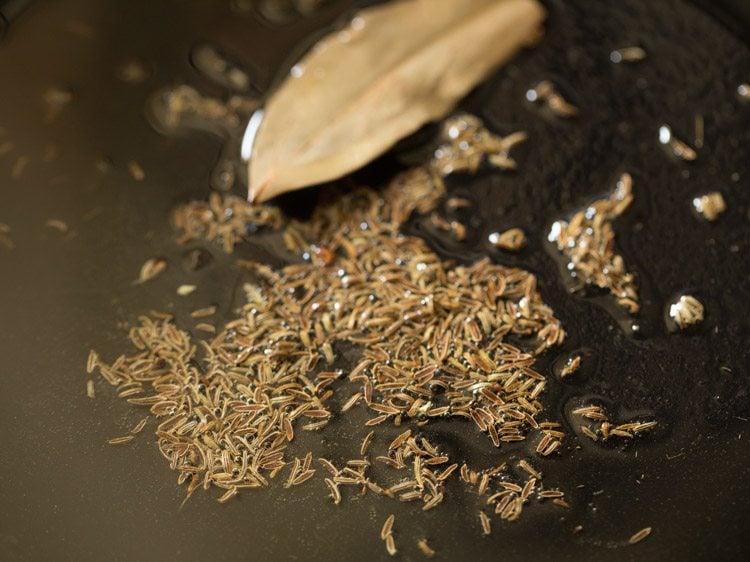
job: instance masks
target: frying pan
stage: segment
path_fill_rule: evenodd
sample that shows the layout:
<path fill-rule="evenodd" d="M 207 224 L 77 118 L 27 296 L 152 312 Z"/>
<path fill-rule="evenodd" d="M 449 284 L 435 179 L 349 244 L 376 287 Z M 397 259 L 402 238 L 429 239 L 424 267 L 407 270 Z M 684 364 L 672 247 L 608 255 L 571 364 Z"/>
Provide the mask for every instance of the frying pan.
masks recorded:
<path fill-rule="evenodd" d="M 549 483 L 568 491 L 571 507 L 528 509 L 517 523 L 495 524 L 492 537 L 482 538 L 476 516 L 477 502 L 456 483 L 443 506 L 424 514 L 411 506 L 368 497 L 331 505 L 320 482 L 246 494 L 224 506 L 211 493 L 198 493 L 183 505 L 184 492 L 147 434 L 119 449 L 105 443 L 124 433 L 142 414 L 118 399 L 101 379 L 88 399 L 84 367 L 89 348 L 111 359 L 125 351 L 126 328 L 150 308 L 173 311 L 179 323 L 189 311 L 214 302 L 227 320 L 241 297 L 242 274 L 219 248 L 202 244 L 184 248 L 175 244 L 167 217 L 177 203 L 204 197 L 223 140 L 208 133 L 162 136 L 144 118 L 144 105 L 157 88 L 186 82 L 210 96 L 227 93 L 190 67 L 189 50 L 198 42 L 212 42 L 249 70 L 255 87 L 263 92 L 302 39 L 318 32 L 353 7 L 343 0 L 329 2 L 312 15 L 293 14 L 283 22 L 268 22 L 248 2 L 35 2 L 19 17 L 20 3 L 0 3 L 3 26 L 10 25 L 0 43 L 0 145 L 10 140 L 13 150 L 0 156 L 0 221 L 11 225 L 15 249 L 0 249 L 0 558 L 4 560 L 385 560 L 386 554 L 377 532 L 389 512 L 396 514 L 399 558 L 421 559 L 414 542 L 425 535 L 442 560 L 743 560 L 749 557 L 750 435 L 750 381 L 748 380 L 750 109 L 734 96 L 737 85 L 750 79 L 749 7 L 743 2 L 550 0 L 546 39 L 479 87 L 462 105 L 502 133 L 524 128 L 531 136 L 517 154 L 521 171 L 513 176 L 488 171 L 449 178 L 449 191 L 477 202 L 470 216 L 461 216 L 474 234 L 461 246 L 435 236 L 418 216 L 408 225 L 447 258 L 469 261 L 488 253 L 498 262 L 522 266 L 537 274 L 544 299 L 555 308 L 569 339 L 539 367 L 551 376 L 544 398 L 550 416 L 572 428 L 565 406 L 581 398 L 601 400 L 626 417 L 628 414 L 654 414 L 660 429 L 629 447 L 600 447 L 574 439 L 560 457 L 538 462 Z M 609 189 L 618 173 L 627 170 L 635 177 L 635 206 L 615 224 L 624 260 L 638 273 L 643 310 L 630 334 L 598 295 L 569 293 L 544 239 L 550 223 Z M 524 101 L 524 91 L 541 78 L 555 81 L 581 112 L 579 120 L 551 122 Z M 671 159 L 656 144 L 658 125 L 665 123 L 689 139 L 695 113 L 705 116 L 706 146 L 690 165 Z M 664 329 L 664 305 L 674 294 L 689 291 L 700 296 L 709 313 L 702 328 L 677 335 Z M 427 430 L 455 454 L 490 461 L 501 455 L 463 424 L 433 424 Z M 345 456 L 360 434 L 360 419 L 335 420 L 325 433 L 306 435 L 299 449 Z M 527 231 L 530 246 L 514 258 L 487 250 L 486 233 L 515 225 Z M 700 222 L 690 213 L 690 200 L 704 191 L 722 190 L 729 209 L 716 223 Z M 584 348 L 591 360 L 574 382 L 560 383 L 551 374 L 557 358 Z M 648 58 L 638 65 L 614 65 L 607 60 L 611 49 L 638 43 L 646 49 Z M 154 255 L 168 260 L 168 271 L 149 284 L 133 285 L 141 264 Z M 238 251 L 240 256 L 281 263 L 263 239 L 253 236 Z M 142 60 L 148 79 L 134 84 L 117 80 L 117 69 L 128 61 Z M 390 155 L 360 173 L 360 181 L 379 182 L 399 163 Z M 53 87 L 71 92 L 72 101 L 51 117 L 42 96 Z M 199 271 L 186 266 L 184 251 L 200 246 L 210 258 Z M 291 199 L 301 213 L 315 203 L 315 189 Z M 627 540 L 637 529 L 654 527 L 645 541 L 628 547 Z M 146 175 L 136 182 L 127 172 L 128 161 L 139 162 Z M 188 282 L 199 288 L 186 299 L 175 295 L 176 286 Z M 67 233 L 44 225 L 50 218 L 65 221 Z"/>

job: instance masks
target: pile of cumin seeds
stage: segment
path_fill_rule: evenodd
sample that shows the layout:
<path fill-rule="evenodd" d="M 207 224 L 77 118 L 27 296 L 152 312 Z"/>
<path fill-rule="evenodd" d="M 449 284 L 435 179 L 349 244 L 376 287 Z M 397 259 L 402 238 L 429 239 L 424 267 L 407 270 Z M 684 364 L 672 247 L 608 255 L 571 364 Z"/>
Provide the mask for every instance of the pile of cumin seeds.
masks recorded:
<path fill-rule="evenodd" d="M 620 177 L 613 192 L 609 196 L 595 201 L 582 210 L 578 211 L 568 220 L 557 220 L 551 227 L 548 238 L 568 261 L 567 268 L 572 276 L 580 280 L 582 285 L 593 285 L 607 290 L 616 300 L 617 304 L 631 314 L 637 313 L 640 308 L 635 275 L 627 271 L 622 256 L 615 252 L 615 236 L 612 222 L 626 210 L 633 201 L 631 176 L 625 172 Z"/>
<path fill-rule="evenodd" d="M 400 228 L 413 212 L 432 213 L 444 193 L 442 178 L 433 162 L 398 175 L 382 192 L 363 188 L 328 195 L 308 221 L 287 221 L 283 234 L 293 233 L 297 250 L 308 260 L 277 269 L 245 260 L 240 265 L 252 270 L 257 283 L 246 287 L 247 301 L 240 314 L 211 336 L 196 337 L 179 328 L 168 315 L 143 316 L 129 334 L 134 351 L 108 364 L 97 359 L 95 366 L 129 403 L 148 408 L 159 424 L 156 430 L 158 448 L 191 495 L 197 488 L 222 488 L 225 502 L 244 489 L 264 487 L 290 464 L 287 486 L 296 486 L 313 478 L 317 469 L 310 454 L 290 460 L 287 448 L 300 430 L 324 430 L 331 419 L 356 408 L 371 412 L 365 429 L 376 433 L 384 423 L 406 428 L 384 451 L 376 451 L 372 441 L 351 444 L 361 454 L 339 468 L 326 458 L 319 461 L 330 474 L 320 495 L 341 502 L 341 489 L 348 486 L 402 501 L 421 501 L 423 510 L 433 509 L 445 500 L 445 481 L 459 476 L 458 465 L 465 459 L 451 458 L 440 442 L 429 442 L 421 429 L 435 419 L 454 421 L 486 434 L 488 446 L 503 449 L 507 444 L 529 440 L 540 456 L 556 454 L 565 435 L 556 422 L 547 420 L 540 398 L 547 381 L 534 367 L 539 355 L 564 340 L 564 332 L 553 312 L 541 299 L 533 273 L 495 264 L 486 259 L 467 266 L 444 261 L 421 239 L 401 234 Z M 478 482 L 483 494 L 496 482 L 503 482 L 491 502 L 500 518 L 514 520 L 530 497 L 562 499 L 562 492 L 544 490 L 535 475 L 513 485 L 514 475 L 503 468 L 475 472 L 465 465 L 467 483 Z M 197 222 L 189 236 L 219 239 L 229 250 L 244 230 L 231 224 L 225 234 L 216 223 L 227 225 L 224 217 L 243 216 L 273 228 L 282 228 L 278 210 L 250 211 L 238 200 L 225 197 L 213 199 L 201 214 L 189 213 Z M 333 369 L 340 342 L 358 348 L 359 358 L 348 370 Z M 395 482 L 375 481 L 368 471 L 373 462 L 395 470 Z M 344 408 L 334 409 L 334 395 L 343 393 Z M 186 222 L 175 221 L 185 234 Z"/>
<path fill-rule="evenodd" d="M 282 214 L 278 208 L 270 206 L 253 206 L 248 204 L 246 200 L 236 196 L 213 192 L 207 201 L 192 201 L 177 208 L 173 214 L 173 224 L 181 233 L 177 241 L 182 244 L 199 239 L 218 242 L 226 252 L 230 252 L 247 235 L 249 230 L 260 227 L 281 228 L 283 221 Z"/>

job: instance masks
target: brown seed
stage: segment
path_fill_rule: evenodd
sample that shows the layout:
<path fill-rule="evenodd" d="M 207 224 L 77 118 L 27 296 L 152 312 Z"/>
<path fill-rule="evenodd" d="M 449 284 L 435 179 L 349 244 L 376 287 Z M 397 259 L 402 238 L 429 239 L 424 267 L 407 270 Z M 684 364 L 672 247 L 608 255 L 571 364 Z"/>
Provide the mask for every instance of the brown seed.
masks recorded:
<path fill-rule="evenodd" d="M 669 315 L 673 322 L 681 329 L 685 329 L 703 321 L 705 309 L 700 301 L 691 295 L 682 295 L 669 306 Z"/>
<path fill-rule="evenodd" d="M 88 374 L 92 373 L 97 366 L 99 362 L 99 357 L 97 353 L 93 350 L 91 350 L 88 356 L 86 370 Z"/>
<path fill-rule="evenodd" d="M 520 460 L 518 464 L 520 468 L 521 468 L 527 472 L 532 476 L 540 480 L 542 477 L 541 473 L 535 469 L 525 460 Z"/>
<path fill-rule="evenodd" d="M 324 480 L 329 490 L 330 495 L 335 505 L 339 505 L 341 501 L 341 494 L 339 490 L 338 485 L 328 478 L 325 478 Z"/>
<path fill-rule="evenodd" d="M 59 231 L 61 233 L 67 233 L 69 229 L 68 225 L 64 221 L 57 219 L 50 219 L 45 222 L 45 226 L 52 228 Z"/>
<path fill-rule="evenodd" d="M 652 527 L 645 527 L 630 537 L 628 541 L 629 544 L 635 544 L 641 541 L 650 535 L 652 531 Z"/>
<path fill-rule="evenodd" d="M 432 558 L 436 553 L 436 551 L 430 547 L 428 543 L 426 538 L 422 538 L 417 541 L 417 545 L 420 551 L 424 556 L 428 558 Z"/>
<path fill-rule="evenodd" d="M 127 165 L 128 170 L 133 178 L 134 179 L 139 182 L 143 181 L 145 178 L 145 173 L 143 169 L 139 163 L 135 161 L 129 161 Z"/>
<path fill-rule="evenodd" d="M 581 427 L 580 425 L 580 430 L 588 437 L 594 441 L 598 441 L 598 436 L 591 429 L 587 427 L 582 425 Z"/>
<path fill-rule="evenodd" d="M 633 47 L 627 47 L 615 50 L 610 53 L 610 60 L 614 63 L 631 63 L 638 62 L 646 58 L 646 51 L 640 47 L 635 46 Z"/>
<path fill-rule="evenodd" d="M 576 355 L 568 360 L 568 361 L 564 367 L 560 372 L 560 377 L 563 378 L 571 374 L 579 369 L 581 362 L 581 355 Z"/>
<path fill-rule="evenodd" d="M 216 313 L 217 307 L 215 306 L 209 306 L 201 309 L 197 309 L 191 312 L 191 317 L 196 318 L 202 318 L 211 316 Z"/>
<path fill-rule="evenodd" d="M 179 296 L 186 296 L 194 292 L 197 288 L 198 287 L 194 285 L 184 284 L 178 287 L 176 291 Z"/>
<path fill-rule="evenodd" d="M 368 433 L 363 440 L 360 447 L 360 455 L 365 456 L 368 451 L 374 437 L 375 431 L 373 430 Z"/>
<path fill-rule="evenodd" d="M 137 282 L 138 283 L 143 283 L 154 278 L 163 272 L 167 266 L 167 262 L 160 258 L 151 258 L 142 265 Z"/>
<path fill-rule="evenodd" d="M 532 89 L 526 92 L 526 97 L 528 101 L 541 103 L 547 106 L 552 113 L 556 116 L 564 118 L 575 117 L 578 113 L 578 109 L 563 98 L 557 91 L 554 85 L 550 82 L 545 80 L 539 83 Z"/>
<path fill-rule="evenodd" d="M 697 155 L 696 151 L 674 135 L 671 129 L 668 125 L 662 125 L 659 129 L 659 142 L 668 147 L 673 155 L 683 161 L 693 161 L 697 159 Z"/>
<path fill-rule="evenodd" d="M 387 518 L 382 526 L 380 534 L 380 538 L 384 540 L 391 535 L 394 522 L 395 522 L 395 515 L 391 513 Z"/>
<path fill-rule="evenodd" d="M 128 443 L 134 439 L 134 435 L 129 435 L 125 436 L 109 439 L 107 442 L 112 445 Z"/>
<path fill-rule="evenodd" d="M 702 148 L 704 144 L 704 120 L 703 115 L 697 114 L 694 118 L 694 145 L 698 148 Z"/>
<path fill-rule="evenodd" d="M 726 203 L 721 193 L 717 191 L 715 191 L 694 198 L 692 201 L 693 206 L 696 212 L 701 215 L 701 217 L 708 221 L 714 222 L 727 208 Z"/>
<path fill-rule="evenodd" d="M 218 500 L 219 503 L 225 503 L 230 499 L 236 495 L 237 495 L 237 489 L 236 487 L 232 487 L 227 490 Z"/>
<path fill-rule="evenodd" d="M 408 439 L 411 434 L 411 430 L 407 430 L 401 434 L 393 440 L 390 444 L 388 448 L 389 451 L 395 449 L 399 447 Z"/>
<path fill-rule="evenodd" d="M 487 536 L 491 534 L 491 521 L 489 517 L 484 513 L 486 512 L 479 510 L 479 516 L 482 528 L 483 535 Z"/>
<path fill-rule="evenodd" d="M 519 228 L 512 228 L 501 233 L 495 232 L 491 233 L 488 238 L 489 241 L 494 247 L 510 251 L 518 251 L 525 243 L 526 239 L 524 231 Z"/>
<path fill-rule="evenodd" d="M 394 556 L 398 553 L 395 544 L 394 537 L 390 534 L 385 537 L 385 541 L 386 549 L 389 555 Z"/>
<path fill-rule="evenodd" d="M 147 415 L 146 417 L 140 420 L 130 431 L 132 434 L 136 434 L 140 433 L 145 426 L 148 421 L 149 417 Z"/>

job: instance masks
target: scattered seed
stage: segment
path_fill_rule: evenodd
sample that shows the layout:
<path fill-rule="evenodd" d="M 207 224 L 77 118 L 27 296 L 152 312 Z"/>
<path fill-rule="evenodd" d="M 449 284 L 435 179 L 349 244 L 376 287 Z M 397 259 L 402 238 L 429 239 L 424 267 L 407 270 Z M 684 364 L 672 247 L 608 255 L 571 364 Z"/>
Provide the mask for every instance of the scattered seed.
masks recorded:
<path fill-rule="evenodd" d="M 596 433 L 595 433 L 589 428 L 585 426 L 580 426 L 580 430 L 588 437 L 592 440 L 594 441 L 598 441 L 598 437 Z"/>
<path fill-rule="evenodd" d="M 479 510 L 479 516 L 482 528 L 483 535 L 487 536 L 491 534 L 491 521 L 489 517 L 484 513 L 486 512 Z"/>
<path fill-rule="evenodd" d="M 494 232 L 489 235 L 488 240 L 494 247 L 510 251 L 518 251 L 525 243 L 526 239 L 524 231 L 519 228 L 513 228 L 501 233 Z"/>
<path fill-rule="evenodd" d="M 395 515 L 391 514 L 387 518 L 382 527 L 380 534 L 380 539 L 384 540 L 391 535 L 394 522 L 395 522 Z"/>
<path fill-rule="evenodd" d="M 713 222 L 726 210 L 726 203 L 721 193 L 719 192 L 712 192 L 694 198 L 692 202 L 695 210 L 705 220 Z"/>
<path fill-rule="evenodd" d="M 641 541 L 650 535 L 652 531 L 652 527 L 645 527 L 630 537 L 628 541 L 629 544 L 635 544 Z"/>
<path fill-rule="evenodd" d="M 120 444 L 128 443 L 134 439 L 134 435 L 129 435 L 120 437 L 113 438 L 108 440 L 108 443 L 113 445 Z"/>
<path fill-rule="evenodd" d="M 42 98 L 47 107 L 45 118 L 47 122 L 54 120 L 63 108 L 71 103 L 73 99 L 73 94 L 68 90 L 60 88 L 51 88 L 43 94 Z"/>
<path fill-rule="evenodd" d="M 137 60 L 129 60 L 117 68 L 116 73 L 116 77 L 123 82 L 135 84 L 143 82 L 148 78 L 149 72 L 145 64 Z"/>
<path fill-rule="evenodd" d="M 95 392 L 94 381 L 92 380 L 88 380 L 87 383 L 86 387 L 86 391 L 88 398 L 93 399 L 95 398 Z"/>
<path fill-rule="evenodd" d="M 385 537 L 385 541 L 386 549 L 389 555 L 394 556 L 397 554 L 397 550 L 393 536 L 389 534 L 389 535 Z"/>
<path fill-rule="evenodd" d="M 229 488 L 218 500 L 219 503 L 226 503 L 230 499 L 235 496 L 236 496 L 238 491 L 236 487 Z"/>
<path fill-rule="evenodd" d="M 99 356 L 94 350 L 90 350 L 87 360 L 86 371 L 89 374 L 91 374 L 99 364 Z"/>
<path fill-rule="evenodd" d="M 447 199 L 445 204 L 447 209 L 451 211 L 458 211 L 456 210 L 467 208 L 472 206 L 472 202 L 468 199 L 457 197 L 451 197 Z"/>
<path fill-rule="evenodd" d="M 640 47 L 635 46 L 633 47 L 627 47 L 615 50 L 610 53 L 610 60 L 616 64 L 624 62 L 629 63 L 638 62 L 646 58 L 647 54 L 645 50 Z"/>
<path fill-rule="evenodd" d="M 158 258 L 151 258 L 142 265 L 137 283 L 143 283 L 153 279 L 162 273 L 167 268 L 167 263 L 164 259 Z"/>
<path fill-rule="evenodd" d="M 560 377 L 563 378 L 573 373 L 579 369 L 582 359 L 580 355 L 576 355 L 568 360 L 566 364 L 560 372 Z"/>
<path fill-rule="evenodd" d="M 69 229 L 68 225 L 64 221 L 57 219 L 50 219 L 46 221 L 45 226 L 55 229 L 62 233 L 67 233 Z"/>
<path fill-rule="evenodd" d="M 436 551 L 430 547 L 428 543 L 426 538 L 422 538 L 417 541 L 417 545 L 420 551 L 424 556 L 428 558 L 432 558 L 436 553 Z"/>
<path fill-rule="evenodd" d="M 217 306 L 209 306 L 201 309 L 197 309 L 191 312 L 191 317 L 196 318 L 203 318 L 211 316 L 215 314 L 217 310 Z"/>
<path fill-rule="evenodd" d="M 556 117 L 567 118 L 575 117 L 578 113 L 578 109 L 574 106 L 565 100 L 563 96 L 558 92 L 553 84 L 546 80 L 539 83 L 533 88 L 526 92 L 526 99 L 531 102 L 541 103 L 547 107 Z"/>
<path fill-rule="evenodd" d="M 16 160 L 12 168 L 11 173 L 11 178 L 16 179 L 20 178 L 30 161 L 29 157 L 23 156 L 19 156 Z"/>
<path fill-rule="evenodd" d="M 325 482 L 329 490 L 330 495 L 335 505 L 339 505 L 341 501 L 341 494 L 337 484 L 330 479 L 325 477 Z"/>
<path fill-rule="evenodd" d="M 704 307 L 700 301 L 691 295 L 681 295 L 677 300 L 670 304 L 669 309 L 669 316 L 677 327 L 684 330 L 703 321 L 704 317 Z"/>
<path fill-rule="evenodd" d="M 183 284 L 178 287 L 176 291 L 179 296 L 187 296 L 189 295 L 197 289 L 197 286 L 193 285 Z"/>
<path fill-rule="evenodd" d="M 694 145 L 698 148 L 702 148 L 704 144 L 704 120 L 703 115 L 697 114 L 694 119 Z"/>
<path fill-rule="evenodd" d="M 673 135 L 671 128 L 667 125 L 662 125 L 659 129 L 659 142 L 669 148 L 674 156 L 684 161 L 693 161 L 697 159 L 697 153 L 688 145 Z"/>
<path fill-rule="evenodd" d="M 541 473 L 538 471 L 525 460 L 520 460 L 518 464 L 520 468 L 524 470 L 532 476 L 540 480 L 542 477 Z"/>
<path fill-rule="evenodd" d="M 143 181 L 145 178 L 145 173 L 143 169 L 139 163 L 135 161 L 129 161 L 127 165 L 129 172 L 133 179 L 139 182 Z"/>
<path fill-rule="evenodd" d="M 137 434 L 141 432 L 147 423 L 149 418 L 148 419 L 148 416 L 139 421 L 130 431 L 133 434 Z"/>
<path fill-rule="evenodd" d="M 368 433 L 363 440 L 360 449 L 360 455 L 364 457 L 368 451 L 374 437 L 374 430 Z"/>

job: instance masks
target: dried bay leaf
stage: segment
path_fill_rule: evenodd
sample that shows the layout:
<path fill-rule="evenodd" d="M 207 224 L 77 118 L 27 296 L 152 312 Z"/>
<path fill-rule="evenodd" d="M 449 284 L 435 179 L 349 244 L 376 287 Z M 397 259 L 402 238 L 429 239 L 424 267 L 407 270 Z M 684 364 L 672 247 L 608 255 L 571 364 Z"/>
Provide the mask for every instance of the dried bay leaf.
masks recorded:
<path fill-rule="evenodd" d="M 474 87 L 521 48 L 537 41 L 545 12 L 537 0 L 398 0 L 360 11 L 348 27 L 326 36 L 306 55 L 269 99 L 254 139 L 249 166 L 249 200 L 261 202 L 287 191 L 336 179 L 364 165 L 383 153 L 399 140 L 428 122 L 442 118 Z"/>

